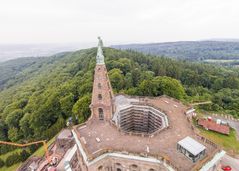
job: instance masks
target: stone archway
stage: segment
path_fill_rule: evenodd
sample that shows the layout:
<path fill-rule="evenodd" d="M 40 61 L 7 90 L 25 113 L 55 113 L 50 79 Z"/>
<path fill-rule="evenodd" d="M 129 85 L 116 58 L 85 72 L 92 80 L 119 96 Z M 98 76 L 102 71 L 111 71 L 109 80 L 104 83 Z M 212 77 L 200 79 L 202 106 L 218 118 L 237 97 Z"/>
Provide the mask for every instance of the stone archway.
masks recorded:
<path fill-rule="evenodd" d="M 99 120 L 104 120 L 104 112 L 102 108 L 98 108 Z"/>

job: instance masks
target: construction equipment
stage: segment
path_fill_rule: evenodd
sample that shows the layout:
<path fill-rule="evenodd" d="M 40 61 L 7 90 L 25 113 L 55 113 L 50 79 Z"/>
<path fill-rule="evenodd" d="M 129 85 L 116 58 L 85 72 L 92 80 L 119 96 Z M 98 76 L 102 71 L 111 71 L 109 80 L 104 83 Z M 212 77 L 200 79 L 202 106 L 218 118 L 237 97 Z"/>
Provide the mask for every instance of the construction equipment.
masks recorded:
<path fill-rule="evenodd" d="M 20 147 L 26 147 L 31 145 L 38 144 L 42 143 L 43 145 L 43 146 L 45 152 L 46 158 L 49 164 L 51 163 L 51 161 L 48 150 L 46 140 L 41 140 L 43 141 L 29 142 L 31 143 L 21 144 L 11 142 L 1 141 L 0 140 L 0 144 L 10 145 Z"/>

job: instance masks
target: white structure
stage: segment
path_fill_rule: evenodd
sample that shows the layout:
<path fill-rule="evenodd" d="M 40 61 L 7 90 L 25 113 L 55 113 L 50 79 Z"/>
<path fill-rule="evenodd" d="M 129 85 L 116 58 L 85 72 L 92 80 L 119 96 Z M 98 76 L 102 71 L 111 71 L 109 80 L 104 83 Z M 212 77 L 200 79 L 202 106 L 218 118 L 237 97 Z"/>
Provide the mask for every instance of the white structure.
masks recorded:
<path fill-rule="evenodd" d="M 177 149 L 190 159 L 194 162 L 195 162 L 204 156 L 205 154 L 206 147 L 203 145 L 199 143 L 195 140 L 188 136 L 188 137 L 185 138 L 178 142 L 177 147 Z"/>

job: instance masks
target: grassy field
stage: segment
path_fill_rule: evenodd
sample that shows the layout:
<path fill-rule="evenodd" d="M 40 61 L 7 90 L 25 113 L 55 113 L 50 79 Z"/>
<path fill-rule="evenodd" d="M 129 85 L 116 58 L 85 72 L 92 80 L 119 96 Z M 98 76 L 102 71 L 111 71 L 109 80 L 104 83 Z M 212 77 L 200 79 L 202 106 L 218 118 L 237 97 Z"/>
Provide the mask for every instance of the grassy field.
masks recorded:
<path fill-rule="evenodd" d="M 18 149 L 14 150 L 5 154 L 1 155 L 0 158 L 4 160 L 5 161 L 7 157 L 14 153 L 19 153 L 23 150 L 21 149 Z"/>
<path fill-rule="evenodd" d="M 197 129 L 199 129 L 201 135 L 209 139 L 220 146 L 225 150 L 229 152 L 231 152 L 235 154 L 239 154 L 239 140 L 238 142 L 237 137 L 236 130 L 232 129 L 231 127 L 230 132 L 230 134 L 229 135 L 225 135 L 212 131 L 203 129 L 203 128 L 198 126 L 197 123 L 196 119 L 193 119 L 193 125 L 197 127 Z M 206 116 L 199 112 L 197 114 L 198 118 L 201 118 Z"/>
<path fill-rule="evenodd" d="M 201 135 L 202 135 L 211 140 L 222 147 L 227 151 L 232 152 L 238 154 L 239 154 L 239 142 L 236 137 L 236 131 L 233 129 L 230 130 L 230 134 L 229 135 L 225 135 L 217 133 L 212 131 L 208 131 L 201 128 L 199 128 Z"/>
<path fill-rule="evenodd" d="M 4 167 L 0 168 L 0 171 L 16 171 L 17 169 L 21 164 L 22 163 L 17 163 L 15 164 L 10 167 Z"/>
<path fill-rule="evenodd" d="M 0 171 L 14 171 L 19 167 L 21 163 L 17 163 L 12 166 L 10 167 L 4 167 L 0 168 Z M 9 152 L 0 156 L 0 158 L 4 160 L 5 161 L 7 157 L 14 153 L 17 153 L 15 152 L 19 153 L 23 150 L 19 149 L 16 149 L 16 150 Z"/>

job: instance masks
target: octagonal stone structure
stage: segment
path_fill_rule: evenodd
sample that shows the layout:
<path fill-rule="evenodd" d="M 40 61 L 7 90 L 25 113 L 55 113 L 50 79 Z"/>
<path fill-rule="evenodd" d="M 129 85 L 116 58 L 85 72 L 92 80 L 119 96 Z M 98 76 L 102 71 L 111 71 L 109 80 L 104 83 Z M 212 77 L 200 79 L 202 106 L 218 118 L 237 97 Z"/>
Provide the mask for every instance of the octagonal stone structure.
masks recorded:
<path fill-rule="evenodd" d="M 152 134 L 161 130 L 169 126 L 167 115 L 164 112 L 157 108 L 153 106 L 146 103 L 139 103 L 138 99 L 127 98 L 126 96 L 119 95 L 115 97 L 115 110 L 116 108 L 113 118 L 113 120 L 120 129 L 125 132 L 140 134 Z"/>

